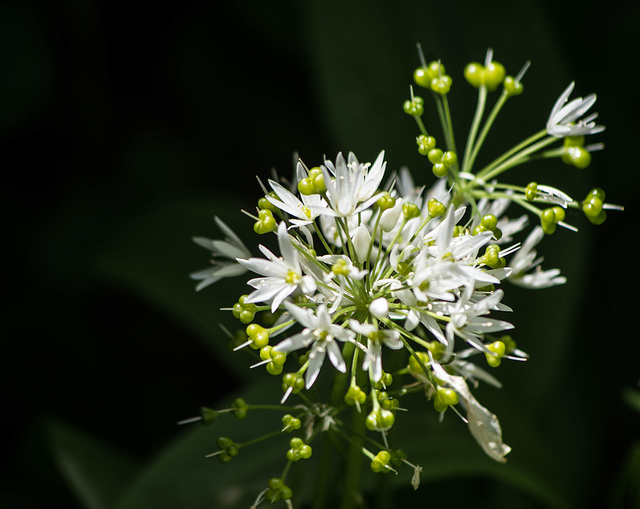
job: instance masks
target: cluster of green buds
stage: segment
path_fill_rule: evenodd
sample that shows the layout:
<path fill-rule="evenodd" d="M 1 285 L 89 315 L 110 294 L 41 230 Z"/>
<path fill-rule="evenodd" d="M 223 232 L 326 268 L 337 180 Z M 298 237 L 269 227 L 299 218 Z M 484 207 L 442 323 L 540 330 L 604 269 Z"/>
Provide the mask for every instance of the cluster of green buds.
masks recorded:
<path fill-rule="evenodd" d="M 606 220 L 605 201 L 605 192 L 600 188 L 593 188 L 582 203 L 582 210 L 590 222 L 597 225 L 601 224 Z"/>
<path fill-rule="evenodd" d="M 433 61 L 427 64 L 422 58 L 422 65 L 415 70 L 413 76 L 415 83 L 421 87 L 432 91 L 443 96 L 449 92 L 452 84 L 452 77 L 446 74 L 444 65 L 439 61 Z"/>
<path fill-rule="evenodd" d="M 480 218 L 483 212 L 475 206 L 481 200 L 507 200 L 538 216 L 543 231 L 548 235 L 555 233 L 557 224 L 575 231 L 577 227 L 566 224 L 564 209 L 582 207 L 588 219 L 596 225 L 604 221 L 606 209 L 622 210 L 620 206 L 603 203 L 601 210 L 596 203 L 584 208 L 584 203 L 574 200 L 560 190 L 533 182 L 524 187 L 498 181 L 506 171 L 526 163 L 557 157 L 567 164 L 580 169 L 588 168 L 592 159 L 591 153 L 603 148 L 603 144 L 585 144 L 586 137 L 601 131 L 605 128 L 592 122 L 595 114 L 584 119 L 580 118 L 596 100 L 593 95 L 566 103 L 573 88 L 573 83 L 561 95 L 551 112 L 546 127 L 523 141 L 479 169 L 474 168 L 477 156 L 497 116 L 509 98 L 522 94 L 524 89 L 522 80 L 531 63 L 527 62 L 515 76 L 508 74 L 504 65 L 493 59 L 493 51 L 488 49 L 484 63 L 471 62 L 465 66 L 463 75 L 467 83 L 478 90 L 478 102 L 462 157 L 458 158 L 447 96 L 435 96 L 436 108 L 440 118 L 443 136 L 443 148 L 437 148 L 436 137 L 428 131 L 421 118 L 426 106 L 423 100 L 413 95 L 405 104 L 405 111 L 414 117 L 421 133 L 416 138 L 419 153 L 428 157 L 435 177 L 446 178 L 453 191 L 456 204 L 470 203 Z M 414 71 L 413 80 L 416 85 L 429 89 L 436 75 L 445 75 L 441 61 L 426 64 L 420 48 L 418 47 L 421 65 Z M 496 91 L 502 89 L 489 114 L 485 115 L 489 93 Z M 559 148 L 549 147 L 557 141 L 563 142 Z M 557 206 L 548 208 L 549 202 Z"/>
<path fill-rule="evenodd" d="M 242 323 L 247 324 L 251 323 L 254 320 L 256 311 L 256 305 L 252 303 L 245 303 L 245 299 L 247 298 L 247 294 L 241 296 L 238 300 L 238 302 L 234 304 L 232 310 L 233 316 L 241 321 Z"/>
<path fill-rule="evenodd" d="M 326 190 L 326 186 L 324 182 L 324 177 L 319 167 L 315 167 L 310 169 L 308 176 L 299 181 L 297 187 L 300 193 L 307 196 L 317 194 L 323 194 Z"/>
<path fill-rule="evenodd" d="M 565 164 L 573 166 L 579 169 L 587 168 L 591 162 L 591 153 L 584 147 L 585 140 L 585 136 L 565 136 L 563 143 L 563 151 L 561 157 L 561 159 Z"/>

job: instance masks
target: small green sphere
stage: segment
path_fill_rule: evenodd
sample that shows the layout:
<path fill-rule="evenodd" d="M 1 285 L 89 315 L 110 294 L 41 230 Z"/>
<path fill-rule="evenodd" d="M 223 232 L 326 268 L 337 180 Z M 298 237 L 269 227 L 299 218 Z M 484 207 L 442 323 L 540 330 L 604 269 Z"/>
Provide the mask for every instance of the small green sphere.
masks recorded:
<path fill-rule="evenodd" d="M 427 67 L 419 67 L 414 70 L 413 77 L 415 83 L 420 86 L 424 88 L 429 88 L 430 83 L 432 79 L 430 75 Z"/>
<path fill-rule="evenodd" d="M 496 61 L 491 61 L 484 69 L 484 84 L 488 91 L 494 91 L 503 81 L 505 77 L 506 73 L 505 69 L 503 65 Z"/>
<path fill-rule="evenodd" d="M 506 76 L 504 80 L 503 85 L 505 91 L 509 97 L 514 96 L 520 95 L 523 91 L 524 88 L 522 83 L 518 81 L 515 81 L 515 78 L 511 76 Z"/>
<path fill-rule="evenodd" d="M 475 88 L 479 88 L 483 84 L 484 78 L 484 66 L 477 62 L 471 62 L 465 66 L 464 73 L 464 78 L 469 84 Z"/>

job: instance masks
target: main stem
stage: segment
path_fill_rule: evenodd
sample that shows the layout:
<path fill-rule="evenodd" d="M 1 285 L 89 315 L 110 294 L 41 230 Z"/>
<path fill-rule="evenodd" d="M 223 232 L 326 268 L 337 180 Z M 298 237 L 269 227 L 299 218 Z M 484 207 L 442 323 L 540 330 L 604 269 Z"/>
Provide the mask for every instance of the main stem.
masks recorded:
<path fill-rule="evenodd" d="M 344 483 L 340 505 L 340 509 L 352 509 L 361 505 L 360 480 L 363 454 L 362 453 L 362 441 L 357 437 L 362 436 L 365 432 L 365 415 L 353 408 L 352 429 L 354 432 L 354 438 L 350 442 L 349 448 L 347 453 L 344 477 Z"/>

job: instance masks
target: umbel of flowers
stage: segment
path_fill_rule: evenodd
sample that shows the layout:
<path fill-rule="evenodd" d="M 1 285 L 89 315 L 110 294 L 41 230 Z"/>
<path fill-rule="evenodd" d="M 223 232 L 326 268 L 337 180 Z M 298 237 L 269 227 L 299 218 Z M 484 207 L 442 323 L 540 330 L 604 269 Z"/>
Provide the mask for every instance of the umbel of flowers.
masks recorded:
<path fill-rule="evenodd" d="M 505 360 L 525 360 L 527 356 L 507 332 L 514 327 L 506 318 L 511 310 L 505 302 L 505 281 L 528 288 L 545 288 L 566 282 L 557 269 L 543 269 L 535 246 L 559 227 L 578 230 L 564 221 L 567 208 L 581 209 L 593 224 L 603 223 L 607 209 L 621 208 L 606 203 L 603 190 L 595 189 L 582 200 L 575 200 L 562 190 L 534 181 L 523 187 L 503 181 L 508 169 L 553 157 L 577 168 L 585 168 L 602 144 L 587 144 L 586 137 L 604 130 L 589 112 L 596 95 L 569 100 L 575 84 L 571 83 L 552 106 L 546 126 L 480 168 L 474 164 L 500 108 L 512 98 L 521 94 L 528 63 L 512 77 L 488 50 L 484 63 L 470 62 L 463 71 L 464 79 L 479 91 L 476 109 L 462 152 L 457 147 L 447 98 L 453 82 L 440 61 L 427 63 L 419 50 L 420 65 L 413 74 L 414 84 L 433 99 L 442 127 L 438 138 L 422 123 L 425 101 L 412 87 L 403 108 L 418 124 L 417 149 L 425 157 L 435 181 L 429 188 L 415 182 L 408 170 L 388 172 L 383 150 L 372 164 L 360 162 L 352 152 L 312 166 L 298 160 L 292 181 L 268 180 L 255 211 L 244 211 L 252 220 L 255 234 L 275 236 L 276 253 L 261 243 L 253 253 L 219 217 L 215 221 L 225 237 L 221 240 L 194 239 L 213 254 L 211 267 L 191 275 L 201 289 L 225 277 L 249 274 L 248 285 L 228 307 L 242 328 L 234 337 L 234 349 L 255 353 L 253 368 L 264 367 L 266 376 L 280 376 L 283 388 L 272 408 L 283 413 L 281 433 L 295 434 L 283 456 L 283 471 L 268 481 L 255 503 L 291 499 L 293 492 L 285 481 L 293 463 L 311 457 L 314 439 L 329 430 L 360 451 L 375 473 L 397 472 L 404 465 L 413 469 L 412 485 L 418 487 L 420 468 L 386 438 L 397 419 L 411 419 L 411 408 L 401 408 L 404 395 L 419 392 L 441 417 L 450 409 L 459 416 L 488 457 L 503 463 L 511 448 L 503 442 L 499 419 L 474 398 L 470 388 L 481 382 L 501 386 L 491 372 Z M 228 462 L 247 444 L 236 444 L 230 437 L 221 437 L 214 455 Z M 228 411 L 243 419 L 253 406 L 240 399 Z M 311 390 L 322 376 L 331 379 L 329 394 Z M 203 407 L 200 421 L 210 424 L 220 412 Z M 498 95 L 487 113 L 488 99 L 494 91 Z M 356 420 L 344 416 L 355 412 Z"/>

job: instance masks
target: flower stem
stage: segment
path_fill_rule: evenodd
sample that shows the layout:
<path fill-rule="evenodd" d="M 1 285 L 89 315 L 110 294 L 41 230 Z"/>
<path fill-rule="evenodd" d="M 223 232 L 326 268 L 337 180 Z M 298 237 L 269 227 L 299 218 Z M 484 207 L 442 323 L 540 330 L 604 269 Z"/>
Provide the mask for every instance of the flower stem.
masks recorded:
<path fill-rule="evenodd" d="M 340 509 L 352 509 L 360 505 L 360 493 L 359 489 L 362 464 L 362 450 L 363 444 L 361 439 L 357 438 L 358 435 L 363 435 L 365 431 L 365 415 L 354 410 L 352 411 L 352 430 L 354 431 L 355 437 L 351 440 L 347 454 L 344 477 L 344 483 L 340 505 Z"/>
<path fill-rule="evenodd" d="M 505 103 L 509 96 L 506 92 L 503 92 L 490 113 L 481 131 L 470 155 L 469 159 L 466 163 L 465 170 L 471 172 L 476 158 L 483 143 L 499 112 Z"/>
<path fill-rule="evenodd" d="M 462 171 L 469 171 L 471 164 L 471 155 L 474 150 L 474 145 L 478 130 L 484 111 L 486 102 L 487 90 L 486 86 L 481 86 L 478 90 L 478 99 L 475 114 L 469 132 L 465 148 L 465 152 L 462 163 Z"/>
<path fill-rule="evenodd" d="M 482 178 L 487 181 L 497 176 L 507 170 L 523 163 L 530 159 L 529 155 L 552 143 L 557 142 L 556 138 L 550 136 L 529 146 L 502 163 L 496 166 L 488 172 L 482 175 Z"/>
<path fill-rule="evenodd" d="M 503 162 L 526 147 L 540 139 L 547 133 L 546 129 L 543 129 L 538 132 L 518 144 L 490 163 L 478 172 L 477 176 L 482 179 L 486 179 L 486 175 Z"/>

